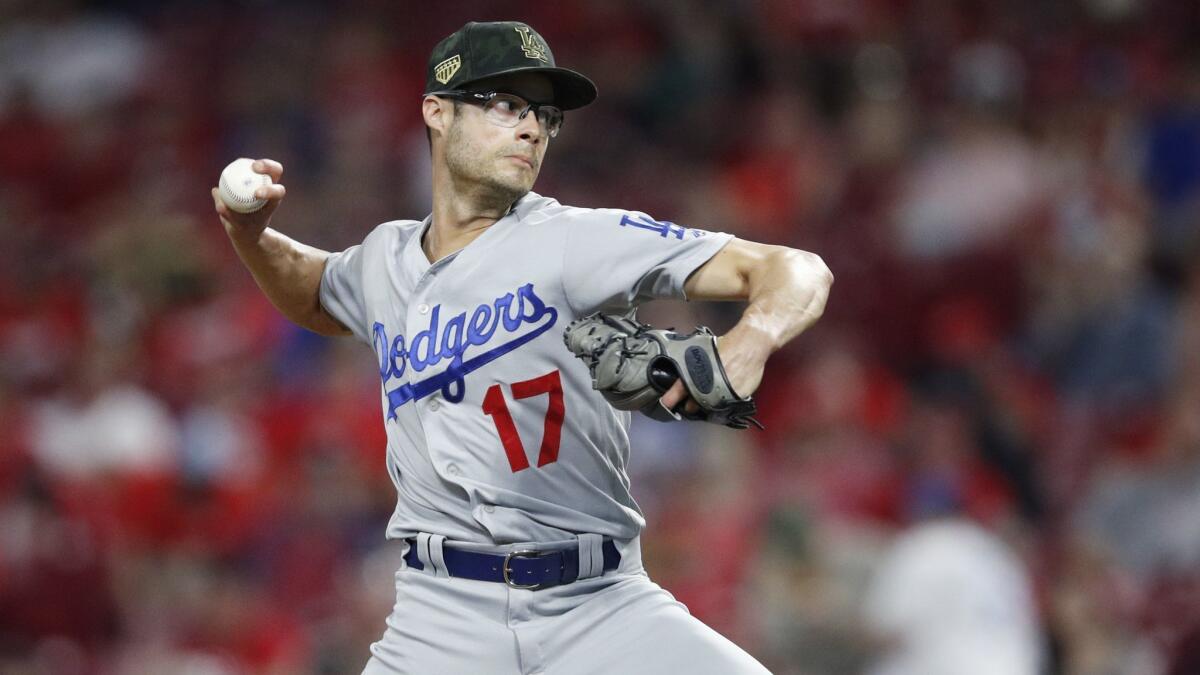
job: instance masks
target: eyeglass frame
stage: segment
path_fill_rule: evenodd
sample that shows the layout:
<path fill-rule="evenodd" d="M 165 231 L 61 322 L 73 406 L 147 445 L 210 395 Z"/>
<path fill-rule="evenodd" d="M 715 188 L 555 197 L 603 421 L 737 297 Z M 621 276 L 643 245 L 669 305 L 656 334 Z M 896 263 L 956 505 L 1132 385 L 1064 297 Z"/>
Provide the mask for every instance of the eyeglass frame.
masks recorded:
<path fill-rule="evenodd" d="M 517 122 L 510 126 L 506 126 L 489 119 L 494 124 L 503 128 L 514 128 L 532 111 L 541 126 L 541 121 L 537 116 L 537 111 L 542 108 L 558 110 L 560 121 L 557 129 L 551 131 L 547 123 L 546 132 L 550 138 L 555 138 L 561 130 L 565 120 L 565 111 L 553 104 L 541 103 L 535 103 L 520 95 L 512 92 L 495 90 L 484 92 L 480 92 L 465 90 L 446 90 L 431 92 L 426 95 L 450 98 L 478 105 L 483 108 L 498 95 L 512 96 L 523 101 L 527 104 L 517 117 Z"/>

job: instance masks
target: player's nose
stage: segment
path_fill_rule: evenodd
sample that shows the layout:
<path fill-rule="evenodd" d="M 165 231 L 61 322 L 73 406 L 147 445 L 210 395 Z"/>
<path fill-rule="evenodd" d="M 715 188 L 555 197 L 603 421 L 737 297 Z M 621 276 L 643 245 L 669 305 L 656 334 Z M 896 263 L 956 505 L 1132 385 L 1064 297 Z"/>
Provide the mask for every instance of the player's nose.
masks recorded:
<path fill-rule="evenodd" d="M 517 138 L 535 144 L 541 140 L 543 136 L 543 132 L 536 115 L 530 112 L 524 118 L 520 119 L 516 128 Z"/>

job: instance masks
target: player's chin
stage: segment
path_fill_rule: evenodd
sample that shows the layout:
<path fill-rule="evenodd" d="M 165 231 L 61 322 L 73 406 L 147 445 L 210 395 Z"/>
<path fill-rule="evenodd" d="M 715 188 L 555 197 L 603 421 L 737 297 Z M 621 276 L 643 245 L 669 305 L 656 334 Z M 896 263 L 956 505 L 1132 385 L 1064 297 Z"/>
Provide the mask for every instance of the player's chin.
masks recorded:
<path fill-rule="evenodd" d="M 516 181 L 523 182 L 527 181 L 531 184 L 538 174 L 538 168 L 527 160 L 509 157 L 502 158 L 502 163 L 506 165 L 502 173 L 512 176 Z"/>
<path fill-rule="evenodd" d="M 509 171 L 500 173 L 504 176 L 503 182 L 513 189 L 525 192 L 531 190 L 538 174 L 537 170 L 529 165 L 513 163 L 512 167 Z"/>
<path fill-rule="evenodd" d="M 506 202 L 513 202 L 519 199 L 532 190 L 532 180 L 517 180 L 515 177 L 506 175 L 493 175 L 488 183 L 493 195 L 499 199 Z"/>

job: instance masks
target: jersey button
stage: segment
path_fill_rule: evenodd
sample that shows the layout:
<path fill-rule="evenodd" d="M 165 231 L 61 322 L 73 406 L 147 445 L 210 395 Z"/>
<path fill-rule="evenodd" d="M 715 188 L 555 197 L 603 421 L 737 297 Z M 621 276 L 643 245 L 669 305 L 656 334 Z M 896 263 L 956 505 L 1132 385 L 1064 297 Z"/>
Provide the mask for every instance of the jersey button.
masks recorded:
<path fill-rule="evenodd" d="M 446 472 L 451 475 L 459 475 L 459 469 L 456 464 L 449 464 L 446 469 Z"/>
<path fill-rule="evenodd" d="M 417 307 L 419 314 L 427 314 L 430 310 L 429 304 L 422 303 Z"/>
<path fill-rule="evenodd" d="M 487 505 L 484 507 L 484 511 L 488 513 L 491 513 L 495 511 L 495 506 L 491 505 Z"/>
<path fill-rule="evenodd" d="M 440 405 L 438 401 L 434 400 L 429 404 L 429 410 L 432 411 L 437 411 L 440 407 Z"/>

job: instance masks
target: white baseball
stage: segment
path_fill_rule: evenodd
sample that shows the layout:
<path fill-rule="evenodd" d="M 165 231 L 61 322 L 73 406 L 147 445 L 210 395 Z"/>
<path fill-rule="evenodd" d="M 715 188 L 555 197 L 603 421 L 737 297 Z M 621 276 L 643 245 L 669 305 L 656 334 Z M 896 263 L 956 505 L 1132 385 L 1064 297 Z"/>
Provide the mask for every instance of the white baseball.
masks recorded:
<path fill-rule="evenodd" d="M 258 188 L 271 185 L 273 180 L 268 175 L 255 172 L 252 168 L 253 160 L 241 158 L 232 162 L 222 171 L 218 187 L 220 198 L 230 210 L 239 213 L 249 213 L 259 210 L 268 200 L 256 197 L 255 192 Z"/>

